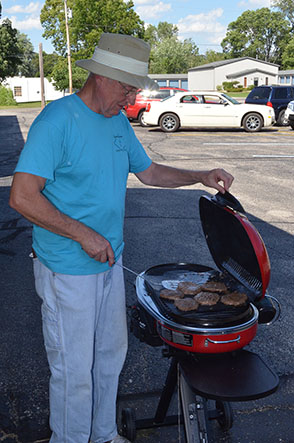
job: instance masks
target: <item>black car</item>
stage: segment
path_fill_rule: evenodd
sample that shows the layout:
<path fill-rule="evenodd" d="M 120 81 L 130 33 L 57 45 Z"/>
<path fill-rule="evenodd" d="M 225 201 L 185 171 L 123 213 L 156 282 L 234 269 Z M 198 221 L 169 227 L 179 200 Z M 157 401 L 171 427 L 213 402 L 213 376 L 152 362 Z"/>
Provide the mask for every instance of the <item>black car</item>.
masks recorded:
<path fill-rule="evenodd" d="M 288 121 L 285 117 L 285 113 L 287 106 L 290 101 L 294 99 L 294 86 L 285 86 L 275 85 L 270 86 L 265 85 L 261 86 L 254 87 L 245 100 L 245 103 L 267 105 L 273 107 L 277 124 L 281 126 L 288 126 Z"/>

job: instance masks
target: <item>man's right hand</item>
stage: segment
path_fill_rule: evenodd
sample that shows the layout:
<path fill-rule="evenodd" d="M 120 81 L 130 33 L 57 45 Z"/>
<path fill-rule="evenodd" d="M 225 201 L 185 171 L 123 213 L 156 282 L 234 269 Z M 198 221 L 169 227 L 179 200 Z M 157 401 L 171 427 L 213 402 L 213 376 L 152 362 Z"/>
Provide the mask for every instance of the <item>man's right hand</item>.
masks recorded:
<path fill-rule="evenodd" d="M 83 234 L 82 239 L 83 240 L 79 240 L 80 245 L 81 243 L 82 248 L 89 256 L 97 261 L 104 263 L 108 261 L 110 267 L 115 263 L 115 259 L 113 250 L 108 240 L 107 240 L 101 235 L 88 227 Z"/>

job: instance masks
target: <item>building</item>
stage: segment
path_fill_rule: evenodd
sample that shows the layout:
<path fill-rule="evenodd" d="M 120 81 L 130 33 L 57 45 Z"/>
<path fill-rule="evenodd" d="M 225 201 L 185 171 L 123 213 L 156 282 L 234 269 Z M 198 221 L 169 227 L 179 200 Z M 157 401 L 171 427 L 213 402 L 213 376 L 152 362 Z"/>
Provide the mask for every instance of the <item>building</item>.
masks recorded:
<path fill-rule="evenodd" d="M 257 86 L 263 84 L 276 84 L 278 80 L 279 65 L 263 61 L 249 57 L 242 57 L 234 59 L 223 60 L 195 67 L 188 70 L 188 79 L 189 89 L 195 89 L 216 90 L 218 86 L 221 86 L 223 82 L 232 82 L 236 81 L 244 87 L 246 88 L 252 85 Z"/>
<path fill-rule="evenodd" d="M 41 83 L 40 78 L 26 77 L 10 77 L 5 80 L 4 86 L 8 87 L 12 90 L 14 98 L 17 103 L 34 102 L 41 102 Z M 51 101 L 62 97 L 66 94 L 64 92 L 56 90 L 53 85 L 48 79 L 44 78 L 44 89 L 45 101 Z"/>

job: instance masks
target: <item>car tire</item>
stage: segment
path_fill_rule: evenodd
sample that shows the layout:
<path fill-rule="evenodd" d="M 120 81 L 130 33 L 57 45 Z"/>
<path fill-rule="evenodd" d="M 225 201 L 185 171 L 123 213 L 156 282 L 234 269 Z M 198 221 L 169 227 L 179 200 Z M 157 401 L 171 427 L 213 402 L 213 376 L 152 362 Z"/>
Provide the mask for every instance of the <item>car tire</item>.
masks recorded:
<path fill-rule="evenodd" d="M 140 111 L 140 112 L 138 116 L 138 121 L 142 127 L 146 127 L 149 126 L 145 123 L 144 118 L 144 110 Z"/>
<path fill-rule="evenodd" d="M 284 109 L 280 111 L 277 121 L 277 125 L 282 126 L 287 126 L 289 125 L 288 120 L 289 119 L 285 118 L 285 114 L 286 110 Z"/>
<path fill-rule="evenodd" d="M 162 130 L 162 131 L 167 132 L 173 132 L 177 131 L 180 125 L 180 121 L 177 115 L 176 115 L 172 113 L 165 113 L 160 119 L 159 123 Z"/>
<path fill-rule="evenodd" d="M 293 131 L 294 129 L 294 123 L 290 123 L 290 127 L 291 127 Z"/>
<path fill-rule="evenodd" d="M 244 118 L 243 123 L 243 125 L 246 132 L 259 132 L 261 129 L 263 125 L 262 117 L 257 113 L 250 113 Z"/>

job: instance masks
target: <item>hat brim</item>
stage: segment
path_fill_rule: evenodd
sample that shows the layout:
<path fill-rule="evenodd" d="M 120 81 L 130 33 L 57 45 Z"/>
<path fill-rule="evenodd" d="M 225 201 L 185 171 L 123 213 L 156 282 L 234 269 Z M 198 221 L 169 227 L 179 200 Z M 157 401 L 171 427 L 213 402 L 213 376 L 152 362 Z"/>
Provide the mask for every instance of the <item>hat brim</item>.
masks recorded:
<path fill-rule="evenodd" d="M 139 89 L 151 89 L 155 90 L 159 89 L 159 85 L 155 81 L 151 79 L 147 76 L 141 76 L 133 74 L 113 68 L 89 59 L 75 61 L 76 65 L 92 73 L 99 75 L 118 81 L 122 82 L 128 85 L 133 86 Z"/>

